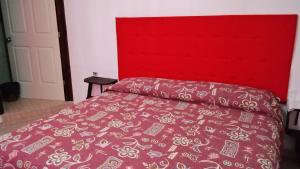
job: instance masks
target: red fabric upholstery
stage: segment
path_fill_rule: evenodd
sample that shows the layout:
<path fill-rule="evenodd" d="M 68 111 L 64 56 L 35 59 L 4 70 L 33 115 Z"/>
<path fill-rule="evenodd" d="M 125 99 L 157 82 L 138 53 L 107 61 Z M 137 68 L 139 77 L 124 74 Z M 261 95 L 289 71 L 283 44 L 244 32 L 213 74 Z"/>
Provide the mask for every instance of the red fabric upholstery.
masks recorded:
<path fill-rule="evenodd" d="M 116 18 L 117 27 L 119 74 L 119 79 L 138 76 L 169 78 L 174 79 L 212 81 L 245 85 L 270 90 L 280 97 L 282 101 L 286 102 L 291 61 L 293 53 L 294 42 L 297 22 L 297 15 L 240 15 L 235 16 L 206 16 L 184 17 L 160 17 L 138 18 Z"/>

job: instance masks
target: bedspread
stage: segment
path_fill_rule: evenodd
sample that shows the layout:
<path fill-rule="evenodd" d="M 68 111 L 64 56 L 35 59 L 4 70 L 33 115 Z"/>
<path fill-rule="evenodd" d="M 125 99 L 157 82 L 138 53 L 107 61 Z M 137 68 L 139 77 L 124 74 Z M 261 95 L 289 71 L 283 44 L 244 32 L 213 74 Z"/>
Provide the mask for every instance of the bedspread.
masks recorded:
<path fill-rule="evenodd" d="M 139 169 L 143 168 L 154 169 L 174 168 L 183 169 L 223 169 L 230 168 L 253 169 L 274 169 L 279 167 L 280 153 L 282 142 L 281 134 L 282 128 L 282 123 L 278 107 L 272 95 L 265 91 L 258 91 L 254 89 L 214 83 L 182 82 L 162 79 L 135 78 L 122 81 L 111 87 L 105 93 L 74 105 L 46 118 L 38 120 L 15 131 L 0 136 L 0 168 L 46 168 L 115 169 L 119 168 L 130 169 Z M 236 96 L 226 97 L 231 93 Z"/>

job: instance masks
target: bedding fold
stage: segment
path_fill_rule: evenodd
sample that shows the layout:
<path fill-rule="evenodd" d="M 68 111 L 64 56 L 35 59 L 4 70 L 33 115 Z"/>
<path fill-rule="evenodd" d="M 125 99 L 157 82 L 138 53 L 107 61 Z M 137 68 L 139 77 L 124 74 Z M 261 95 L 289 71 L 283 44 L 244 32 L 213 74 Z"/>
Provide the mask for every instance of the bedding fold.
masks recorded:
<path fill-rule="evenodd" d="M 276 119 L 281 123 L 283 122 L 283 119 L 279 103 L 275 96 L 269 91 L 263 89 L 259 89 L 251 87 L 229 84 L 212 82 L 198 81 L 191 81 L 175 80 L 159 78 L 137 77 L 127 78 L 122 80 L 116 84 L 109 87 L 106 91 L 114 91 L 138 94 L 157 97 L 167 99 L 172 99 L 184 101 L 197 103 L 202 102 L 215 105 L 226 107 L 234 108 L 243 110 L 247 112 L 257 112 L 264 113 Z"/>

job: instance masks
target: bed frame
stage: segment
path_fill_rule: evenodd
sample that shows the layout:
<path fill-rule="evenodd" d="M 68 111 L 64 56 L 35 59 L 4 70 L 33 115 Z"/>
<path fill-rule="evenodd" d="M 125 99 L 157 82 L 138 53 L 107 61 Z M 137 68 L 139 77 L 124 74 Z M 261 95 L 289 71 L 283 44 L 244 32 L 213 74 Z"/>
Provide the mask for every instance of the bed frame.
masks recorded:
<path fill-rule="evenodd" d="M 231 15 L 229 16 L 199 16 L 177 17 L 153 17 L 131 18 L 116 18 L 119 79 L 141 76 L 146 77 L 156 77 L 189 80 L 196 80 L 222 82 L 238 84 L 267 89 L 275 93 L 285 103 L 287 96 L 290 68 L 293 52 L 297 21 L 297 15 Z"/>

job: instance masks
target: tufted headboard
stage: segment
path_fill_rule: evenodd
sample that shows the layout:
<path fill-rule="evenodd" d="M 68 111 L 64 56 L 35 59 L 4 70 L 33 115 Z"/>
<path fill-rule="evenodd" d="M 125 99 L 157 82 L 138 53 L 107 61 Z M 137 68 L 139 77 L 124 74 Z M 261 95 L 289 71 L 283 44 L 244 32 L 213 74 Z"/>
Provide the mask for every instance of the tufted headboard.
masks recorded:
<path fill-rule="evenodd" d="M 232 15 L 228 16 L 205 16 L 171 17 L 117 18 L 116 21 L 118 53 L 118 67 L 120 79 L 137 76 L 170 78 L 174 79 L 212 81 L 238 84 L 267 89 L 273 92 L 280 97 L 282 101 L 286 101 L 287 96 L 290 68 L 293 52 L 294 43 L 297 21 L 297 15 Z"/>

